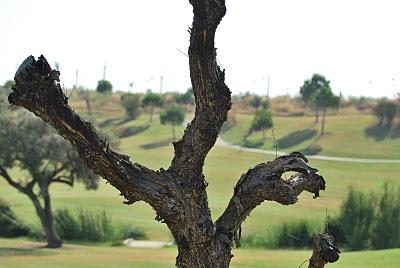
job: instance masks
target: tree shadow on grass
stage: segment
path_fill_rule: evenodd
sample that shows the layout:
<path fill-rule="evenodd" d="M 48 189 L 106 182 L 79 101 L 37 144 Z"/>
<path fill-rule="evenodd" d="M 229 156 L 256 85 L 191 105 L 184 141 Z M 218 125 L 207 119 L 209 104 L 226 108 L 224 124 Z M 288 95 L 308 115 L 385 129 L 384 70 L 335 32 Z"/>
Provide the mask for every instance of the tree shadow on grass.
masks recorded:
<path fill-rule="evenodd" d="M 395 138 L 400 138 L 400 126 L 392 127 L 386 125 L 382 126 L 377 125 L 373 125 L 366 128 L 365 128 L 364 132 L 367 137 L 372 138 L 376 141 L 382 141 L 386 139 L 386 138 L 397 139 Z"/>
<path fill-rule="evenodd" d="M 140 133 L 148 129 L 150 125 L 149 124 L 145 124 L 145 125 L 138 126 L 134 126 L 125 128 L 120 131 L 119 130 L 118 137 L 120 138 L 124 138 L 139 134 Z"/>
<path fill-rule="evenodd" d="M 159 141 L 152 143 L 144 144 L 140 146 L 142 148 L 148 150 L 153 149 L 170 145 L 172 141 L 173 140 L 169 138 L 169 139 Z"/>
<path fill-rule="evenodd" d="M 305 155 L 316 155 L 322 151 L 322 147 L 321 146 L 314 143 L 310 145 L 304 149 L 303 149 L 299 151 Z"/>
<path fill-rule="evenodd" d="M 307 140 L 311 139 L 317 135 L 317 130 L 308 128 L 308 129 L 301 130 L 293 132 L 281 138 L 277 141 L 278 148 L 279 148 L 283 149 L 291 147 L 301 143 Z"/>
<path fill-rule="evenodd" d="M 107 127 L 113 125 L 115 124 L 113 123 L 116 123 L 122 119 L 119 118 L 110 118 L 112 119 L 107 119 L 99 123 L 98 125 L 100 128 Z"/>
<path fill-rule="evenodd" d="M 39 247 L 23 247 L 19 248 L 15 247 L 0 247 L 0 257 L 5 256 L 15 256 L 34 255 L 50 255 L 55 254 L 49 250 L 44 249 L 46 248 L 41 247 L 37 246 Z"/>

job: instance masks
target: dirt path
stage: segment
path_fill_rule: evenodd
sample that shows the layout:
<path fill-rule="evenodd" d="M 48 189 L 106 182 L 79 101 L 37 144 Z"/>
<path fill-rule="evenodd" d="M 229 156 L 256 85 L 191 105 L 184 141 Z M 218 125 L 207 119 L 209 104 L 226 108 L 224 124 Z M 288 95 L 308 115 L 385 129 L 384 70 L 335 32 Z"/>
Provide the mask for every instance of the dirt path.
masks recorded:
<path fill-rule="evenodd" d="M 350 162 L 355 163 L 387 163 L 400 164 L 400 159 L 375 159 L 361 158 L 339 157 L 335 156 L 313 155 L 306 155 L 307 159 L 311 159 L 327 161 Z M 244 147 L 239 145 L 232 144 L 220 138 L 219 137 L 216 143 L 217 145 L 226 147 L 243 151 L 247 152 L 263 154 L 270 155 L 276 155 L 276 152 L 273 150 L 269 150 L 253 148 Z M 288 153 L 282 151 L 278 151 L 278 156 L 284 155 Z"/>

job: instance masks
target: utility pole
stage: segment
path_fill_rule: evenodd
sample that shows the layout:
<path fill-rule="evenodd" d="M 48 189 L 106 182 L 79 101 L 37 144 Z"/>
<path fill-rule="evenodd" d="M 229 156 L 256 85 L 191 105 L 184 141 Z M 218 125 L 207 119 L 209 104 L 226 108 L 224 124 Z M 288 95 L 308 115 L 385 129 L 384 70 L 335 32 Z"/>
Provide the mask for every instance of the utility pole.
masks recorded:
<path fill-rule="evenodd" d="M 79 69 L 76 69 L 75 80 L 74 88 L 76 88 L 74 89 L 78 88 L 78 81 L 79 73 Z"/>
<path fill-rule="evenodd" d="M 161 75 L 160 80 L 160 94 L 162 94 L 163 82 L 163 75 Z"/>
<path fill-rule="evenodd" d="M 107 62 L 105 62 L 103 70 L 103 80 L 106 80 L 106 74 Z"/>
<path fill-rule="evenodd" d="M 267 99 L 269 99 L 270 89 L 270 75 L 268 75 L 267 78 Z"/>

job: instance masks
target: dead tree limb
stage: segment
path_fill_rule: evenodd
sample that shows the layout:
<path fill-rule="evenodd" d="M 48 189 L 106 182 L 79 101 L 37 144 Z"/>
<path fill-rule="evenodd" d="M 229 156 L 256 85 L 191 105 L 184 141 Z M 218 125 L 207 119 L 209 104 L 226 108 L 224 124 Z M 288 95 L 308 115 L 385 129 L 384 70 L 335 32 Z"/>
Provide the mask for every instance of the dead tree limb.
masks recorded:
<path fill-rule="evenodd" d="M 84 162 L 97 174 L 103 177 L 112 185 L 119 190 L 129 204 L 141 200 L 150 204 L 157 213 L 156 219 L 166 223 L 174 236 L 178 247 L 178 255 L 176 261 L 177 267 L 229 268 L 233 241 L 240 242 L 240 225 L 254 208 L 265 200 L 278 202 L 287 205 L 297 202 L 297 196 L 304 191 L 312 192 L 317 197 L 320 190 L 325 190 L 325 182 L 315 169 L 307 165 L 305 157 L 300 152 L 278 158 L 273 161 L 257 165 L 241 177 L 236 186 L 231 200 L 221 217 L 214 223 L 209 209 L 203 167 L 206 156 L 215 143 L 223 123 L 231 106 L 231 94 L 224 81 L 226 77 L 217 64 L 214 43 L 216 30 L 226 11 L 224 0 L 191 0 L 194 15 L 192 27 L 190 31 L 189 61 L 190 73 L 196 104 L 195 117 L 187 127 L 181 140 L 174 143 L 175 155 L 168 170 L 154 171 L 139 164 L 130 162 L 129 158 L 112 150 L 104 140 L 100 139 L 92 125 L 80 118 L 69 106 L 67 97 L 63 94 L 59 82 L 59 71 L 52 70 L 43 56 L 36 60 L 31 56 L 26 59 L 15 75 L 16 84 L 9 96 L 9 102 L 14 105 L 23 106 L 54 127 L 60 135 L 67 139 L 75 146 Z M 282 178 L 282 173 L 293 170 L 298 173 L 287 181 Z"/>

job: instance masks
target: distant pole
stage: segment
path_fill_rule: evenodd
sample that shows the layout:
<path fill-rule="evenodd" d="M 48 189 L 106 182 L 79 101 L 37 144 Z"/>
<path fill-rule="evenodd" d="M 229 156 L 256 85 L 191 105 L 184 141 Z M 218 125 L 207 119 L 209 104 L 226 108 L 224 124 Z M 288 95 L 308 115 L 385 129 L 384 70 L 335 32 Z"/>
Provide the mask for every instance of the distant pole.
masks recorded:
<path fill-rule="evenodd" d="M 395 77 L 393 77 L 392 80 L 393 94 L 393 99 L 396 99 L 396 92 L 395 81 Z"/>
<path fill-rule="evenodd" d="M 161 75 L 160 80 L 160 94 L 162 94 L 163 82 L 163 75 Z"/>
<path fill-rule="evenodd" d="M 267 78 L 267 99 L 269 99 L 270 89 L 270 75 L 268 75 Z"/>
<path fill-rule="evenodd" d="M 78 88 L 78 81 L 79 73 L 79 69 L 76 69 L 76 73 L 75 80 L 74 88 Z"/>
<path fill-rule="evenodd" d="M 106 74 L 107 62 L 105 62 L 103 70 L 103 80 L 106 80 Z"/>

